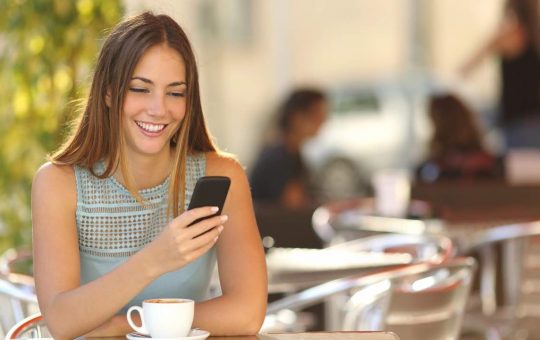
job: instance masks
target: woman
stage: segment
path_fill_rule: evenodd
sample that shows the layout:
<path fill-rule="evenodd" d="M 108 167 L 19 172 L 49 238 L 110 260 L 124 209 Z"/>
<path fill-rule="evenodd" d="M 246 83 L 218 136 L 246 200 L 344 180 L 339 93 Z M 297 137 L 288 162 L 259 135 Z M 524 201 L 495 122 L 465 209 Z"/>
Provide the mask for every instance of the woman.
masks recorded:
<path fill-rule="evenodd" d="M 504 14 L 498 29 L 490 40 L 468 60 L 461 70 L 461 74 L 466 76 L 480 64 L 488 55 L 496 54 L 499 58 L 500 92 L 498 121 L 503 131 L 506 145 L 506 149 L 529 147 L 540 147 L 540 57 L 539 0 L 506 0 L 504 8 Z"/>
<path fill-rule="evenodd" d="M 217 151 L 206 128 L 200 101 L 197 67 L 188 38 L 178 24 L 168 16 L 144 13 L 119 24 L 106 39 L 97 62 L 87 104 L 69 139 L 36 174 L 32 191 L 33 234 L 35 277 L 40 309 L 54 338 L 72 339 L 85 334 L 93 336 L 123 335 L 131 331 L 126 321 L 125 309 L 150 297 L 182 297 L 196 300 L 194 326 L 216 335 L 254 334 L 260 327 L 265 313 L 267 284 L 264 257 L 253 212 L 248 182 L 242 168 L 234 159 Z M 196 179 L 204 175 L 230 176 L 231 187 L 221 216 L 211 217 L 186 228 L 192 221 L 213 215 L 216 210 L 210 206 L 186 211 Z M 222 296 L 203 301 L 217 259 Z"/>
<path fill-rule="evenodd" d="M 301 149 L 308 139 L 312 138 L 317 134 L 327 117 L 328 107 L 326 96 L 321 90 L 309 88 L 300 88 L 293 91 L 285 100 L 278 113 L 279 134 L 276 139 L 264 147 L 257 158 L 250 175 L 250 183 L 252 188 L 253 198 L 256 202 L 275 204 L 291 209 L 300 209 L 308 207 L 314 204 L 314 196 L 310 187 L 308 170 L 305 165 L 301 155 Z"/>
<path fill-rule="evenodd" d="M 480 131 L 475 120 L 474 113 L 463 101 L 453 94 L 434 95 L 429 102 L 429 114 L 433 128 L 433 134 L 429 146 L 429 156 L 420 166 L 418 170 L 418 179 L 425 182 L 432 182 L 440 180 L 471 180 L 483 178 L 502 178 L 502 167 L 500 162 L 484 148 Z"/>

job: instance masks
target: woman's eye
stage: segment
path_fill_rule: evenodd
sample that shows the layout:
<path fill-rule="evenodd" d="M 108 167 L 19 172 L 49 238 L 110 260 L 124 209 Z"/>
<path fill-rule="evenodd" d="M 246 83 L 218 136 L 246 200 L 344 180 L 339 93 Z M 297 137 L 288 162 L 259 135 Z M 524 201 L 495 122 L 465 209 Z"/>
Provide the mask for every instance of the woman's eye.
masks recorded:
<path fill-rule="evenodd" d="M 130 86 L 129 91 L 137 93 L 148 93 L 149 91 L 148 89 L 142 88 L 131 87 Z"/>
<path fill-rule="evenodd" d="M 171 92 L 168 94 L 174 97 L 185 97 L 185 93 L 181 92 Z"/>

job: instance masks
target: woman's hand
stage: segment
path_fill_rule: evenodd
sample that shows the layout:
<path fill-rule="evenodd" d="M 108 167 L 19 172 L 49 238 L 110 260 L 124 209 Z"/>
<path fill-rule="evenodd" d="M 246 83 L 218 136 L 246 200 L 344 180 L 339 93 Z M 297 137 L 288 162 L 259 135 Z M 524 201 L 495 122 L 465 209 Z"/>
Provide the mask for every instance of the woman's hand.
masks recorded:
<path fill-rule="evenodd" d="M 208 251 L 216 242 L 223 228 L 223 223 L 227 222 L 227 216 L 223 215 L 208 217 L 214 214 L 219 210 L 215 207 L 202 207 L 186 211 L 170 222 L 156 239 L 148 245 L 145 249 L 149 256 L 150 265 L 157 270 L 156 275 L 158 276 L 171 271 L 176 270 L 186 265 L 195 260 Z M 192 225 L 191 224 L 200 218 L 204 219 Z"/>

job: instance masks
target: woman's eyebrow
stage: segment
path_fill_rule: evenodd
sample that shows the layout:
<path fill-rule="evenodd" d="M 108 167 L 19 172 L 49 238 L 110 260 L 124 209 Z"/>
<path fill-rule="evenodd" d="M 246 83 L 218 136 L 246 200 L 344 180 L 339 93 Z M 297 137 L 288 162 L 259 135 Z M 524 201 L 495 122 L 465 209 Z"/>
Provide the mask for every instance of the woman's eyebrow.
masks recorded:
<path fill-rule="evenodd" d="M 137 76 L 130 78 L 133 80 L 139 80 L 149 84 L 154 84 L 152 80 L 143 77 Z M 167 85 L 168 87 L 172 86 L 176 86 L 187 85 L 185 81 L 176 81 Z"/>
<path fill-rule="evenodd" d="M 169 86 L 176 86 L 187 85 L 186 82 L 182 81 L 176 81 L 178 82 L 173 82 L 168 85 Z"/>

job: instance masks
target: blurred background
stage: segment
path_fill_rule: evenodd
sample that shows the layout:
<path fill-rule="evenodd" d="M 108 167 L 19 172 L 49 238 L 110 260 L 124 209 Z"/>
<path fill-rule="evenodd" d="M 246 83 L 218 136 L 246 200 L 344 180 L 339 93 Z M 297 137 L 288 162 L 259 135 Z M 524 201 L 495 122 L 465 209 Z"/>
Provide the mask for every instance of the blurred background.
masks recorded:
<path fill-rule="evenodd" d="M 303 150 L 307 164 L 314 174 L 320 195 L 326 199 L 368 193 L 370 176 L 378 169 L 393 167 L 414 169 L 424 156 L 431 129 L 425 112 L 428 95 L 449 90 L 462 96 L 475 110 L 487 147 L 496 154 L 502 152 L 501 138 L 495 122 L 499 83 L 496 57 L 487 58 L 465 79 L 457 71 L 493 33 L 502 16 L 503 0 L 339 0 L 283 0 L 263 1 L 241 0 L 216 1 L 204 0 L 165 1 L 61 0 L 6 0 L 0 2 L 0 250 L 31 244 L 30 191 L 33 174 L 63 139 L 89 84 L 93 64 L 107 30 L 123 17 L 146 9 L 170 15 L 178 21 L 192 39 L 200 69 L 203 105 L 210 128 L 220 148 L 236 154 L 248 172 L 267 135 L 277 105 L 290 90 L 299 86 L 315 86 L 327 91 L 331 103 L 327 121 L 318 135 Z"/>

